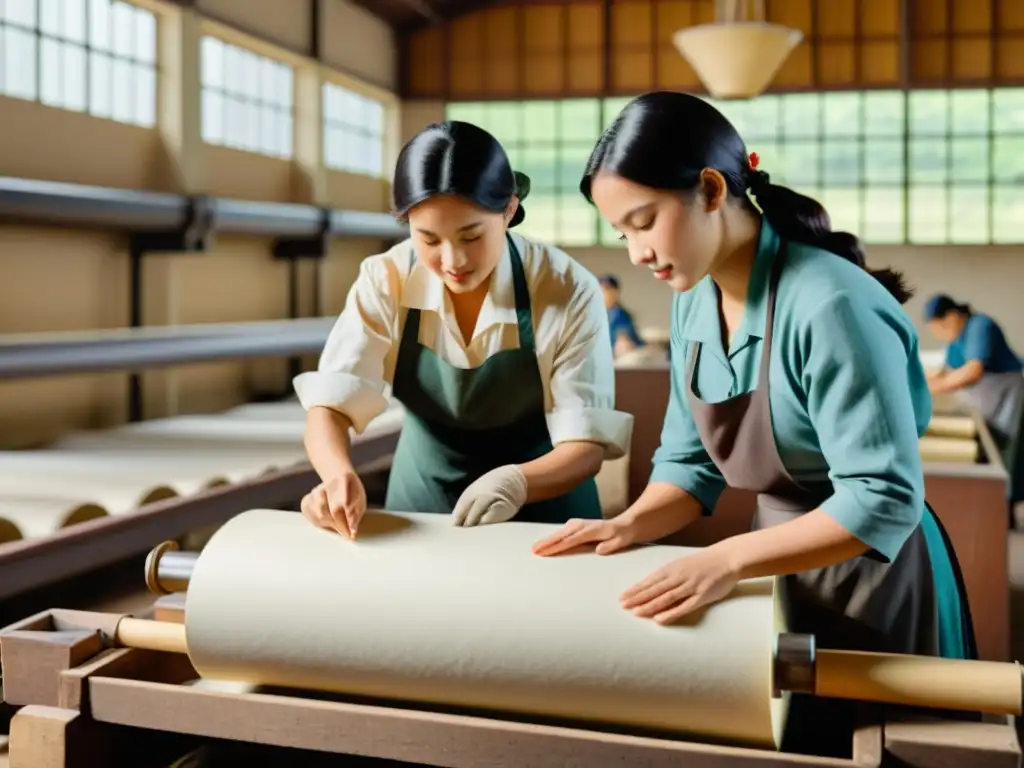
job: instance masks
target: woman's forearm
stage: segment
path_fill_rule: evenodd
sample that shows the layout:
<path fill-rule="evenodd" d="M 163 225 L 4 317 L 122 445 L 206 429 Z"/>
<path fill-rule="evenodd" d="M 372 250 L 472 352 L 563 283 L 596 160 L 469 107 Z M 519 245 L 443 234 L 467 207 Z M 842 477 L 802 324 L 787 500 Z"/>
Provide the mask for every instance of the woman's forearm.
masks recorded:
<path fill-rule="evenodd" d="M 559 497 L 567 493 L 584 481 L 595 476 L 600 470 L 604 454 L 604 447 L 596 443 L 577 441 L 559 443 L 547 454 L 518 466 L 527 481 L 527 502 L 531 503 Z"/>
<path fill-rule="evenodd" d="M 930 383 L 930 388 L 933 394 L 943 394 L 959 390 L 977 383 L 984 375 L 984 366 L 980 361 L 972 360 L 959 368 L 945 371 L 942 376 Z"/>
<path fill-rule="evenodd" d="M 325 407 L 313 407 L 307 412 L 304 442 L 309 459 L 321 480 L 326 482 L 330 479 L 354 470 L 351 458 L 351 444 L 350 437 L 351 421 L 343 414 Z"/>
<path fill-rule="evenodd" d="M 655 482 L 648 485 L 634 504 L 632 505 L 616 519 L 625 525 L 629 526 L 632 532 L 631 539 L 637 543 L 645 543 L 660 540 L 685 528 L 702 515 L 702 504 L 693 496 L 684 490 L 669 483 Z"/>
<path fill-rule="evenodd" d="M 819 508 L 783 524 L 734 536 L 713 545 L 724 552 L 734 571 L 741 579 L 792 574 L 838 564 L 864 553 L 870 548 Z"/>

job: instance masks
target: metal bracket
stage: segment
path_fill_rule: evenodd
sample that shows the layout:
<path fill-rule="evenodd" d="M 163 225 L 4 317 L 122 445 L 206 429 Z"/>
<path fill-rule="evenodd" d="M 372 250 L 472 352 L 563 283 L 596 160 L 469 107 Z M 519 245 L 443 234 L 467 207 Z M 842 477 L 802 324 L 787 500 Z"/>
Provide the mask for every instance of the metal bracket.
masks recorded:
<path fill-rule="evenodd" d="M 300 309 L 298 263 L 302 260 L 320 261 L 329 253 L 332 236 L 331 227 L 331 209 L 321 209 L 317 234 L 310 237 L 298 238 L 280 238 L 274 241 L 272 249 L 274 259 L 288 261 L 288 285 L 289 289 L 288 312 L 290 319 L 297 319 L 301 316 Z M 317 317 L 320 313 L 320 269 L 315 269 L 314 275 L 312 315 Z M 301 359 L 296 356 L 288 359 L 289 377 L 293 378 L 301 372 Z"/>
<path fill-rule="evenodd" d="M 773 695 L 778 698 L 783 692 L 800 693 L 814 693 L 816 677 L 816 644 L 814 635 L 792 633 L 782 633 L 777 636 L 774 651 L 773 676 Z"/>
<path fill-rule="evenodd" d="M 331 211 L 327 209 L 320 209 L 318 231 L 310 237 L 296 238 L 280 238 L 274 241 L 273 248 L 273 254 L 276 259 L 296 260 L 303 259 L 322 259 L 329 251 L 331 236 Z"/>
<path fill-rule="evenodd" d="M 130 325 L 134 328 L 143 327 L 143 293 L 142 263 L 146 254 L 155 253 L 167 254 L 207 252 L 212 242 L 216 216 L 215 199 L 200 194 L 189 199 L 184 220 L 177 228 L 164 231 L 143 231 L 133 232 L 129 234 L 130 288 L 129 295 Z M 129 377 L 129 421 L 136 422 L 142 419 L 142 404 L 141 381 L 139 374 L 132 372 Z"/>

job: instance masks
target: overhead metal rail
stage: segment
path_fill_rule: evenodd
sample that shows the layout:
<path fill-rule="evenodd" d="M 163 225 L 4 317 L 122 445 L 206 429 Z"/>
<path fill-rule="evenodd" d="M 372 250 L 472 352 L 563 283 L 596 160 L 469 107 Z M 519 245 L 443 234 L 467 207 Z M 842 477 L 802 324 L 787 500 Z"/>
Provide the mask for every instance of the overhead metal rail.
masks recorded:
<path fill-rule="evenodd" d="M 319 270 L 313 270 L 313 320 L 301 320 L 298 261 L 323 259 L 329 252 L 332 239 L 346 237 L 372 238 L 392 242 L 406 238 L 408 230 L 389 214 L 324 208 L 302 204 L 266 202 L 121 189 L 0 176 L 0 222 L 114 231 L 126 234 L 129 260 L 129 316 L 125 319 L 132 332 L 99 332 L 56 340 L 16 341 L 0 337 L 0 379 L 118 370 L 129 371 L 129 411 L 131 420 L 142 418 L 142 387 L 138 372 L 147 368 L 231 358 L 288 355 L 292 375 L 300 371 L 299 355 L 321 351 L 331 324 L 319 317 Z M 208 252 L 217 233 L 269 238 L 271 257 L 288 262 L 288 314 L 292 322 L 234 324 L 200 332 L 186 328 L 153 330 L 143 327 L 143 262 L 147 255 L 173 256 Z M 0 258 L 22 255 L 9 251 Z"/>

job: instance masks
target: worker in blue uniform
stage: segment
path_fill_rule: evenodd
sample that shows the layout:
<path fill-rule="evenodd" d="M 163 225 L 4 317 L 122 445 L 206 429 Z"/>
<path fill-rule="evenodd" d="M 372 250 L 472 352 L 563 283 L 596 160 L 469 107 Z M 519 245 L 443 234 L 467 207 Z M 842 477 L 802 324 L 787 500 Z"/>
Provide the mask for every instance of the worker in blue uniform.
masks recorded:
<path fill-rule="evenodd" d="M 670 322 L 672 354 L 670 401 L 649 484 L 634 504 L 613 521 L 571 521 L 533 548 L 538 555 L 552 556 L 590 542 L 602 556 L 670 535 L 713 511 L 726 484 L 759 494 L 752 530 L 675 559 L 620 595 L 623 608 L 667 625 L 727 596 L 742 578 L 781 576 L 791 599 L 790 629 L 815 635 L 823 647 L 965 657 L 976 655 L 965 591 L 952 546 L 926 501 L 918 441 L 931 417 L 931 399 L 913 325 L 900 306 L 910 296 L 898 273 L 868 271 L 858 238 L 832 230 L 827 212 L 815 201 L 772 182 L 729 121 L 704 99 L 661 91 L 632 100 L 603 135 L 591 156 L 580 189 L 627 241 L 630 260 L 676 292 Z M 827 750 L 844 741 L 834 731 L 850 723 L 848 704 L 795 696 L 787 743 Z"/>
<path fill-rule="evenodd" d="M 986 423 L 1002 454 L 1002 458 L 1010 477 L 1008 492 L 1011 526 L 1014 520 L 1011 506 L 1024 498 L 1024 459 L 1019 445 L 1024 409 L 1024 367 L 1019 356 L 1011 347 L 998 323 L 988 315 L 975 312 L 969 304 L 958 302 L 946 294 L 937 294 L 925 303 L 924 315 L 929 331 L 946 345 L 944 366 L 927 377 L 932 394 L 953 393 L 978 411 Z"/>
<path fill-rule="evenodd" d="M 611 342 L 616 357 L 633 350 L 645 346 L 645 341 L 637 331 L 632 315 L 621 303 L 621 290 L 619 280 L 615 275 L 605 274 L 599 278 L 608 315 L 608 320 Z"/>

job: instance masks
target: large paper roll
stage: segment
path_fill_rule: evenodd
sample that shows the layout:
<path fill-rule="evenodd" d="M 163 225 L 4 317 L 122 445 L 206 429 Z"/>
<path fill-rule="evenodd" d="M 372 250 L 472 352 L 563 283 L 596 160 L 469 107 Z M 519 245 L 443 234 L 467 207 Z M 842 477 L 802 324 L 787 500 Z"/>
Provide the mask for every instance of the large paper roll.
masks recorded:
<path fill-rule="evenodd" d="M 50 497 L 24 497 L 0 495 L 0 516 L 14 524 L 18 528 L 21 538 L 28 539 L 41 538 L 52 534 L 61 529 L 95 519 L 107 516 L 107 510 L 94 503 Z"/>
<path fill-rule="evenodd" d="M 0 516 L 0 545 L 21 540 L 22 538 L 20 529 L 12 522 Z"/>
<path fill-rule="evenodd" d="M 959 438 L 926 436 L 920 439 L 919 443 L 920 453 L 923 461 L 936 462 L 974 463 L 978 460 L 980 449 L 976 440 Z"/>
<path fill-rule="evenodd" d="M 977 424 L 971 416 L 961 416 L 937 415 L 932 417 L 927 429 L 927 436 L 973 439 L 977 434 Z"/>
<path fill-rule="evenodd" d="M 778 747 L 788 701 L 771 697 L 774 638 L 784 629 L 773 578 L 743 582 L 733 595 L 685 624 L 665 628 L 621 608 L 618 595 L 661 565 L 695 550 L 651 545 L 605 558 L 591 554 L 544 558 L 533 555 L 530 546 L 558 526 L 516 523 L 468 528 L 454 528 L 446 516 L 370 512 L 355 543 L 314 527 L 293 513 L 255 509 L 231 520 L 215 534 L 197 561 L 189 586 L 185 616 L 190 659 L 203 678 L 297 688 L 657 729 L 761 747 Z"/>

